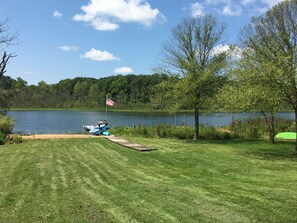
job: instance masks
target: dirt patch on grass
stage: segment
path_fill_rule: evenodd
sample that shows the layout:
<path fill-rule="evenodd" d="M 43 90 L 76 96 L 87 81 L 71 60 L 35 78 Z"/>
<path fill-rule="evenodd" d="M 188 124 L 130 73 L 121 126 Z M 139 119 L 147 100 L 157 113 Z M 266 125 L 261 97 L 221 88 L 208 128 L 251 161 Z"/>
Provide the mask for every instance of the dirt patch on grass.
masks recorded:
<path fill-rule="evenodd" d="M 98 136 L 87 134 L 34 134 L 32 135 L 22 135 L 21 137 L 24 139 L 59 139 L 76 138 L 97 138 L 102 136 Z"/>

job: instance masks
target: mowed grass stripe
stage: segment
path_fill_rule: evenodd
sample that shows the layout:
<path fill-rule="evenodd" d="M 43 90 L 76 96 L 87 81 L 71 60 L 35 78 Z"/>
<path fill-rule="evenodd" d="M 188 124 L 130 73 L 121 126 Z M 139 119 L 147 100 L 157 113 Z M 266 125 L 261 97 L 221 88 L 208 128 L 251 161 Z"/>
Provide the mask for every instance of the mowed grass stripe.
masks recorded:
<path fill-rule="evenodd" d="M 111 152 L 109 149 L 107 153 L 102 153 L 103 145 L 99 145 L 99 150 L 94 150 L 98 152 L 94 152 L 89 146 L 88 149 L 83 150 L 79 150 L 77 154 L 84 160 L 87 157 L 86 161 L 89 163 L 87 165 L 86 162 L 81 162 L 81 164 L 86 170 L 84 171 L 86 176 L 81 179 L 77 179 L 79 184 L 82 185 L 82 190 L 88 194 L 89 194 L 91 198 L 100 204 L 105 206 L 108 213 L 112 214 L 115 219 L 122 221 L 137 222 L 137 220 L 131 217 L 126 210 L 124 210 L 119 206 L 109 205 L 113 203 L 112 199 L 116 195 L 117 199 L 128 202 L 128 197 L 132 197 L 130 194 L 126 195 L 123 192 L 125 188 L 121 188 L 119 184 L 121 191 L 117 191 L 114 186 L 112 188 L 112 183 L 108 184 L 104 183 L 102 186 L 102 180 L 98 181 L 98 175 L 102 175 L 105 180 L 112 179 L 112 181 L 119 180 L 117 181 L 123 182 L 127 180 L 124 176 L 121 175 L 119 170 L 123 169 L 125 163 L 122 163 L 122 156 L 115 156 L 116 151 Z M 102 157 L 106 158 L 111 161 L 110 163 L 102 162 Z M 120 157 L 119 161 L 118 159 L 112 157 Z M 123 159 L 127 161 L 129 159 Z M 98 148 L 98 143 L 96 145 Z"/>
<path fill-rule="evenodd" d="M 152 183 L 152 181 L 154 181 L 158 183 L 160 183 L 160 178 L 157 177 L 159 176 L 153 177 L 153 175 L 149 176 L 147 170 L 146 173 L 142 172 L 141 172 L 135 168 L 132 172 L 129 172 L 128 180 L 129 178 L 133 178 L 135 182 L 142 182 L 146 183 L 142 186 L 145 188 L 147 183 Z M 164 212 L 163 216 L 167 216 L 166 219 L 171 221 L 176 218 L 172 217 L 172 216 L 164 211 L 162 212 Z M 122 194 L 116 196 L 119 197 L 123 196 L 123 198 L 121 199 L 128 201 L 126 202 L 130 202 L 129 199 L 130 195 L 126 196 L 126 197 Z M 160 213 L 163 210 L 159 207 L 158 206 L 158 211 L 155 213 L 153 214 L 158 214 L 159 218 L 161 216 Z M 150 210 L 155 209 L 152 207 L 155 207 L 155 203 L 154 206 L 150 207 L 150 205 L 146 205 L 145 209 Z M 138 198 L 135 193 L 133 200 L 137 200 L 140 198 Z M 177 202 L 177 199 L 173 200 L 169 203 Z M 167 219 L 168 216 L 171 216 L 169 219 Z M 153 189 L 156 190 L 156 188 Z M 166 178 L 168 178 L 167 176 Z M 222 218 L 221 216 L 220 218 Z M 168 187 L 169 189 L 169 186 Z"/>
<path fill-rule="evenodd" d="M 272 146 L 261 142 L 203 142 L 197 143 L 174 140 L 130 138 L 129 140 L 160 148 L 159 150 L 148 153 L 141 153 L 121 147 L 104 139 L 84 139 L 29 140 L 19 145 L 6 145 L 0 147 L 0 172 L 1 176 L 0 189 L 0 222 L 31 222 L 35 221 L 58 222 L 258 222 L 296 222 L 295 209 L 297 205 L 296 176 L 296 161 L 290 154 L 294 145 L 289 143 Z"/>
<path fill-rule="evenodd" d="M 101 204 L 106 206 L 108 211 L 119 221 L 127 221 L 129 218 L 129 222 L 137 222 L 137 220 L 126 214 L 132 212 L 124 209 L 118 206 L 115 207 L 108 204 L 117 202 L 112 199 L 120 200 L 124 201 L 128 203 L 139 200 L 137 193 L 131 196 L 131 189 L 126 183 L 137 183 L 140 187 L 139 183 L 144 176 L 142 176 L 139 178 L 137 170 L 132 166 L 127 163 L 128 159 L 124 159 L 119 155 L 117 151 L 107 150 L 107 153 L 101 154 L 102 150 L 100 150 L 95 154 L 88 156 L 87 152 L 92 152 L 92 150 L 88 149 L 79 151 L 85 155 L 80 155 L 80 157 L 91 157 L 87 166 L 84 162 L 83 166 L 87 168 L 89 172 L 88 177 L 83 178 L 84 183 L 82 185 L 86 186 L 82 189 L 92 196 L 98 199 L 94 199 Z M 122 190 L 118 191 L 115 191 L 114 186 L 111 190 L 111 193 L 105 189 L 99 194 L 101 188 L 98 188 L 98 184 L 94 184 L 90 177 L 95 174 L 93 174 L 95 169 L 105 171 L 102 173 L 108 173 L 108 177 L 114 181 L 114 179 L 120 182 L 117 186 Z M 142 207 L 141 213 L 144 213 L 154 208 L 147 204 Z M 99 161 L 96 157 L 101 157 L 103 156 L 112 161 L 109 163 Z M 137 201 L 135 205 L 135 210 L 139 209 L 139 205 Z M 100 149 L 106 150 L 104 146 L 100 144 Z M 145 180 L 144 189 L 146 184 L 150 181 Z M 125 193 L 125 189 L 130 192 L 127 194 Z M 120 146 L 118 151 L 123 150 Z M 169 214 L 165 213 L 164 215 L 170 216 Z M 158 214 L 160 214 L 160 210 L 158 210 Z M 95 165 L 91 166 L 93 162 Z M 124 170 L 130 170 L 128 171 L 122 171 Z M 173 220 L 172 216 L 170 219 Z"/>
<path fill-rule="evenodd" d="M 191 185 L 199 191 L 203 190 L 208 191 L 208 197 L 215 197 L 218 201 L 216 202 L 239 211 L 245 211 L 251 219 L 254 215 L 256 219 L 260 217 L 262 221 L 269 222 L 268 218 L 274 220 L 276 216 L 283 216 L 286 222 L 294 222 L 291 218 L 297 206 L 296 197 L 296 191 L 293 184 L 297 182 L 296 167 L 296 160 L 293 155 L 294 145 L 289 143 L 272 145 L 256 142 L 233 142 L 225 144 L 224 142 L 212 143 L 196 143 L 188 142 L 183 145 L 188 147 L 182 147 L 177 140 L 159 140 L 163 143 L 158 144 L 160 149 L 164 154 L 169 153 L 168 160 L 160 157 L 167 164 L 179 169 L 177 172 L 185 176 L 193 176 L 190 178 L 185 177 L 177 184 Z M 149 144 L 154 143 L 154 140 L 147 139 L 127 138 L 139 142 L 145 142 Z M 280 196 L 278 188 L 282 188 L 283 191 L 287 191 L 290 196 Z M 239 200 L 242 201 L 241 205 L 237 205 Z M 283 203 L 287 204 L 286 208 L 283 207 Z M 175 152 L 170 152 L 170 148 Z M 186 169 L 187 173 L 183 173 Z"/>

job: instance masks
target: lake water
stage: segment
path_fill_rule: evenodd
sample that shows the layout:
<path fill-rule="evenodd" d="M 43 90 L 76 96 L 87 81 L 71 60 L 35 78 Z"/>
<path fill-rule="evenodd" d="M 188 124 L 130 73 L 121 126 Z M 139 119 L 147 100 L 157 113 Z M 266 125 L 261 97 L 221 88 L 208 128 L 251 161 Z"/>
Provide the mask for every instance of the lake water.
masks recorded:
<path fill-rule="evenodd" d="M 33 134 L 48 134 L 71 133 L 83 133 L 84 131 L 82 127 L 84 125 L 96 124 L 101 119 L 105 119 L 105 112 L 73 111 L 9 111 L 8 116 L 12 117 L 15 121 L 15 126 L 13 130 L 14 133 Z M 145 125 L 150 126 L 163 124 L 176 125 L 180 125 L 185 124 L 189 126 L 194 126 L 194 116 L 191 114 L 181 114 L 173 115 L 158 113 L 149 113 L 151 114 L 138 113 L 108 112 L 106 118 L 111 128 L 118 126 L 128 126 Z M 219 127 L 221 126 L 230 124 L 233 120 L 244 119 L 259 116 L 259 113 L 208 113 L 200 116 L 200 123 L 204 125 Z M 277 113 L 278 118 L 294 119 L 294 112 Z"/>

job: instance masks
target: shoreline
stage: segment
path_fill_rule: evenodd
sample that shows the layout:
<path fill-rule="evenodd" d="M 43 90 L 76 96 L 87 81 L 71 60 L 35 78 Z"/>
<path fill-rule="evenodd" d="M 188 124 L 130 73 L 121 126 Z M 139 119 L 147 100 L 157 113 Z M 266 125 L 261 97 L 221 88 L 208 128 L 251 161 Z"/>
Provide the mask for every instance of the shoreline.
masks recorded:
<path fill-rule="evenodd" d="M 88 134 L 33 134 L 31 135 L 18 135 L 24 139 L 60 139 L 77 138 L 103 138 L 103 136 L 99 136 Z"/>

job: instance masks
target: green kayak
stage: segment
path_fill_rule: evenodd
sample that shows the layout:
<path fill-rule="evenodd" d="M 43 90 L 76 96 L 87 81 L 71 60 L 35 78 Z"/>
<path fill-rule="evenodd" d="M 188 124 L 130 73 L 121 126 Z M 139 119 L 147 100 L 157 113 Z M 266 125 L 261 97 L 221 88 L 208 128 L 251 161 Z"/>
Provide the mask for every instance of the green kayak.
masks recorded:
<path fill-rule="evenodd" d="M 296 132 L 281 132 L 283 133 L 279 133 L 274 137 L 277 139 L 296 139 Z"/>

